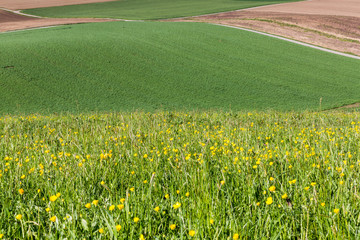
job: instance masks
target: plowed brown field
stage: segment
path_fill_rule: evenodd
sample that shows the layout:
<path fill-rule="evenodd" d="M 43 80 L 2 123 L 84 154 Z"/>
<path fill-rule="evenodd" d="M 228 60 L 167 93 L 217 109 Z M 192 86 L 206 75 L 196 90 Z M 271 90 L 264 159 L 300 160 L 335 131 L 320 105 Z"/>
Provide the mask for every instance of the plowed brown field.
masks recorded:
<path fill-rule="evenodd" d="M 42 27 L 57 25 L 70 24 L 80 23 L 93 22 L 97 22 L 112 21 L 105 19 L 91 19 L 93 18 L 85 19 L 70 19 L 72 18 L 67 19 L 39 18 L 34 18 L 16 14 L 11 12 L 0 10 L 0 32 L 10 31 L 24 29 Z"/>
<path fill-rule="evenodd" d="M 23 9 L 38 8 L 45 7 L 60 6 L 69 5 L 82 4 L 91 3 L 102 2 L 115 1 L 113 0 L 0 0 L 0 7 L 1 7 L 13 10 Z"/>
<path fill-rule="evenodd" d="M 306 14 L 325 15 L 348 16 L 356 17 L 360 17 L 360 0 L 309 0 L 307 1 L 297 2 L 272 5 L 255 8 L 253 9 L 254 11 L 269 12 L 276 12 L 296 14 Z"/>

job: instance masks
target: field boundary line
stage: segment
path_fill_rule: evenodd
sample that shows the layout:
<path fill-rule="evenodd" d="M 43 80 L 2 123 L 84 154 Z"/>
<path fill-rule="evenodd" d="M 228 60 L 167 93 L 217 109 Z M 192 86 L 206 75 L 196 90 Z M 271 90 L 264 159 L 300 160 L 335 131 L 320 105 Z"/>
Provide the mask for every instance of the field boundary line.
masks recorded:
<path fill-rule="evenodd" d="M 322 51 L 338 55 L 355 59 L 360 60 L 360 56 L 353 55 L 345 53 L 340 52 L 333 50 L 325 48 L 310 44 L 287 38 L 271 34 L 246 28 L 233 26 L 229 25 L 212 23 L 207 23 L 213 25 L 237 29 L 241 30 L 255 33 L 270 37 L 275 38 L 289 42 L 300 45 L 308 47 Z"/>
<path fill-rule="evenodd" d="M 38 18 L 45 19 L 49 17 L 44 17 L 28 14 L 22 13 L 21 10 L 12 10 L 0 7 L 0 11 L 1 10 L 13 13 L 19 15 L 30 17 L 34 18 Z"/>

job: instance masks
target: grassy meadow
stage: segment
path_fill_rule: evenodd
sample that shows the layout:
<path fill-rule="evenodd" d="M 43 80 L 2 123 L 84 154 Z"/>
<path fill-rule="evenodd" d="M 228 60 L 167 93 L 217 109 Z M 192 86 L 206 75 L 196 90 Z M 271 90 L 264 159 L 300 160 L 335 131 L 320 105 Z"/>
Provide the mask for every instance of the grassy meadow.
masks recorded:
<path fill-rule="evenodd" d="M 45 113 L 66 112 L 78 113 L 96 111 L 116 111 L 193 110 L 215 109 L 240 111 L 245 110 L 318 110 L 322 97 L 322 109 L 330 108 L 359 101 L 360 84 L 360 74 L 359 61 L 312 49 L 250 32 L 202 23 L 126 22 L 110 22 L 65 26 L 22 32 L 9 33 L 0 35 L 0 113 L 26 114 L 37 112 Z"/>
<path fill-rule="evenodd" d="M 190 16 L 235 10 L 265 5 L 296 1 L 294 0 L 179 0 L 175 1 L 167 0 L 120 0 L 120 1 L 75 5 L 55 7 L 31 9 L 23 10 L 24 13 L 32 14 L 40 16 L 53 17 L 85 17 L 108 18 L 144 20 L 169 18 Z"/>
<path fill-rule="evenodd" d="M 1 116 L 0 121 L 0 206 L 0 238 L 9 239 L 339 239 L 358 239 L 360 230 L 359 172 L 360 164 L 359 148 L 360 130 L 360 116 L 358 112 L 297 113 L 261 112 L 237 113 L 233 112 L 205 111 L 199 112 L 168 112 L 146 113 L 141 112 L 104 114 Z"/>

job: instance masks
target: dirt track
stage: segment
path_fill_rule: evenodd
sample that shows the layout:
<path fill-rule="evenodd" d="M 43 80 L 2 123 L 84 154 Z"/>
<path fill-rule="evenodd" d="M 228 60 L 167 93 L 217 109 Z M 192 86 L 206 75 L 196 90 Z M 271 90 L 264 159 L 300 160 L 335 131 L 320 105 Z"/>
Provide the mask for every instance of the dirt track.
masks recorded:
<path fill-rule="evenodd" d="M 78 23 L 95 22 L 99 22 L 110 21 L 112 20 L 100 19 L 70 19 L 72 18 L 67 19 L 63 19 L 43 18 L 45 19 L 39 18 L 34 18 L 20 15 L 16 14 L 6 11 L 0 10 L 0 32 L 10 31 L 31 28 L 42 27 L 55 25 L 70 24 Z"/>
<path fill-rule="evenodd" d="M 113 0 L 0 0 L 0 7 L 1 7 L 13 10 L 25 9 L 36 8 L 47 7 L 58 6 L 69 5 L 82 4 L 91 3 L 102 2 L 115 1 Z"/>

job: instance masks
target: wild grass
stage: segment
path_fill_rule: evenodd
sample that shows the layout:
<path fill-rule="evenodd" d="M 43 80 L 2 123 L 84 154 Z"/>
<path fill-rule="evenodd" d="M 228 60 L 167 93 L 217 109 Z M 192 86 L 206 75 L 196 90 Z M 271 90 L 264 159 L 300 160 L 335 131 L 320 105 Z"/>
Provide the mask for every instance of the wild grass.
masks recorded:
<path fill-rule="evenodd" d="M 360 116 L 358 112 L 299 113 L 261 112 L 244 113 L 210 111 L 206 112 L 193 112 L 121 113 L 105 114 L 2 116 L 0 122 L 0 236 L 7 239 L 214 239 L 358 239 L 360 227 L 359 196 L 359 177 L 360 159 L 359 154 Z"/>
<path fill-rule="evenodd" d="M 360 70 L 358 60 L 323 52 L 250 32 L 202 23 L 124 22 L 110 22 L 57 27 L 46 29 L 4 34 L 0 35 L 0 113 L 22 113 L 87 112 L 95 111 L 172 110 L 220 109 L 225 110 L 264 110 L 268 109 L 285 110 L 318 110 L 321 97 L 323 110 L 360 101 Z"/>

